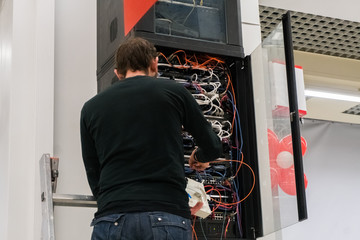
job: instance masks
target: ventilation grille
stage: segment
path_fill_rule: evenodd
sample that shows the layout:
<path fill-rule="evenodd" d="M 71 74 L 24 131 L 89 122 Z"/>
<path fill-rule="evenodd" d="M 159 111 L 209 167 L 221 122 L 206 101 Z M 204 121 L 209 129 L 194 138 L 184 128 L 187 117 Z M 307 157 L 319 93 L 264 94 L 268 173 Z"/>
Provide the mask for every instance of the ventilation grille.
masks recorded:
<path fill-rule="evenodd" d="M 354 115 L 360 115 L 360 104 L 358 105 L 357 105 L 343 112 L 344 113 Z"/>
<path fill-rule="evenodd" d="M 290 11 L 291 17 L 293 44 L 294 50 L 309 52 L 347 58 L 360 60 L 360 23 L 339 19 L 292 11 Z M 288 10 L 281 9 L 263 6 L 260 6 L 260 18 L 262 34 L 263 39 L 267 37 L 280 22 L 282 15 L 286 13 Z"/>

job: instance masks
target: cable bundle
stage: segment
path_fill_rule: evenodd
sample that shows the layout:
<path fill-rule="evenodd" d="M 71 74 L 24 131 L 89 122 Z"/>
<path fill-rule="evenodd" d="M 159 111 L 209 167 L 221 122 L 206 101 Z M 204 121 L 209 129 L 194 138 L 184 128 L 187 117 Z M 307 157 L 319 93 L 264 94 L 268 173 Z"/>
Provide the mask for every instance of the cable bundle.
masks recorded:
<path fill-rule="evenodd" d="M 199 232 L 195 230 L 195 222 L 200 223 L 202 236 L 206 239 L 207 231 L 204 230 L 203 224 L 207 224 L 208 221 L 213 221 L 217 223 L 221 226 L 221 233 L 215 236 L 221 239 L 226 238 L 230 228 L 231 228 L 235 237 L 235 229 L 237 226 L 240 237 L 242 237 L 241 216 L 241 202 L 245 200 L 250 195 L 254 188 L 255 184 L 255 174 L 249 165 L 244 163 L 242 150 L 243 144 L 241 125 L 230 72 L 224 60 L 219 58 L 201 54 L 195 54 L 189 55 L 183 50 L 178 50 L 167 56 L 163 53 L 159 53 L 159 77 L 169 79 L 183 85 L 193 96 L 199 105 L 208 121 L 223 143 L 223 147 L 225 160 L 211 162 L 210 167 L 202 172 L 195 171 L 185 164 L 185 172 L 187 176 L 197 181 L 204 183 L 206 192 L 210 195 L 209 205 L 212 209 L 212 213 L 208 218 L 197 220 L 194 217 L 193 228 L 193 236 L 196 240 Z M 241 199 L 239 196 L 239 182 L 238 173 L 242 166 L 246 166 L 252 172 L 253 180 L 252 188 L 246 196 Z M 190 154 L 197 144 L 188 132 L 184 132 L 183 135 L 185 153 Z"/>

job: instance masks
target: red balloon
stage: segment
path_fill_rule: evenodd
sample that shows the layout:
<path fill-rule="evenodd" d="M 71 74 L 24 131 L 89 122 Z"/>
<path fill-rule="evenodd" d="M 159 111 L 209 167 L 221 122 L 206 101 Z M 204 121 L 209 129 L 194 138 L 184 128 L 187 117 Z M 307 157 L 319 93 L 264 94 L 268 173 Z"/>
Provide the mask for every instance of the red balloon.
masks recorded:
<path fill-rule="evenodd" d="M 279 185 L 280 187 L 286 194 L 291 195 L 296 195 L 296 191 L 295 174 L 294 167 L 290 167 L 292 168 L 284 169 L 279 169 L 280 173 Z M 305 189 L 307 188 L 308 182 L 306 175 L 304 173 L 304 177 Z"/>
<path fill-rule="evenodd" d="M 292 138 L 292 136 L 291 135 L 287 135 L 287 136 L 280 140 L 280 151 L 290 151 L 288 152 L 293 153 Z M 303 157 L 307 149 L 307 143 L 304 137 L 301 137 L 301 143 L 302 155 Z"/>
<path fill-rule="evenodd" d="M 292 140 L 292 136 L 290 135 L 288 135 L 286 136 L 280 140 L 280 143 L 279 141 L 281 151 L 287 151 L 291 153 L 293 153 Z"/>
<path fill-rule="evenodd" d="M 277 155 L 279 154 L 279 141 L 277 136 L 271 129 L 267 129 L 268 138 L 269 154 L 270 166 L 271 186 L 272 189 L 278 186 L 279 178 L 280 178 L 279 168 L 276 162 Z"/>
<path fill-rule="evenodd" d="M 302 155 L 303 157 L 306 152 L 307 150 L 307 142 L 305 138 L 303 137 L 301 137 L 301 145 L 302 151 Z"/>
<path fill-rule="evenodd" d="M 277 136 L 272 130 L 268 129 L 267 128 L 268 137 L 269 151 L 270 163 L 271 165 L 276 164 L 276 158 L 279 152 L 279 141 Z"/>
<path fill-rule="evenodd" d="M 280 169 L 280 176 L 279 185 L 280 187 L 286 194 L 291 195 L 296 195 L 295 173 L 293 167 L 291 167 L 287 169 Z"/>
<path fill-rule="evenodd" d="M 308 184 L 308 180 L 306 175 L 305 174 L 304 172 L 304 180 L 305 190 L 307 188 Z"/>

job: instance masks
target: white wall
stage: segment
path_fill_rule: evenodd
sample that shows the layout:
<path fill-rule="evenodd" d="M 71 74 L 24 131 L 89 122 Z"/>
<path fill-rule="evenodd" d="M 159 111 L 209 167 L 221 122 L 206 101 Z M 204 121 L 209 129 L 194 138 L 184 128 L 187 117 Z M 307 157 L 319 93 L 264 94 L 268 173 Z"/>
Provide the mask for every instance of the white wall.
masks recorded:
<path fill-rule="evenodd" d="M 283 230 L 283 239 L 300 240 L 306 239 L 311 240 L 323 239 L 326 240 L 336 240 L 340 239 L 353 240 L 359 239 L 360 191 L 359 193 L 360 179 L 360 163 L 359 159 L 360 151 L 359 147 L 360 143 L 360 125 L 341 123 L 337 123 L 322 121 L 314 121 L 305 119 L 305 124 L 302 130 L 302 136 L 304 136 L 308 144 L 308 150 L 304 157 L 304 169 L 308 179 L 307 199 L 308 215 L 308 220 L 289 227 Z"/>
<path fill-rule="evenodd" d="M 9 148 L 9 133 L 10 121 L 9 117 L 10 111 L 10 89 L 12 50 L 12 1 L 5 1 L 0 9 L 0 167 L 0 232 L 0 239 L 7 239 L 8 217 L 8 198 L 9 190 L 8 186 Z"/>
<path fill-rule="evenodd" d="M 64 0 L 60 1 L 56 1 L 55 56 L 55 101 L 54 144 L 54 155 L 60 158 L 59 168 L 58 193 L 73 194 L 91 194 L 87 182 L 81 155 L 79 122 L 80 115 L 80 111 L 84 102 L 96 94 L 96 1 L 80 0 L 76 1 L 70 0 Z M 90 239 L 91 228 L 89 226 L 93 216 L 95 209 L 79 208 L 55 207 L 55 231 L 57 240 L 80 239 Z"/>
<path fill-rule="evenodd" d="M 245 56 L 251 54 L 261 43 L 261 30 L 259 16 L 259 5 L 257 0 L 241 0 L 241 12 L 242 28 L 242 32 L 243 44 Z"/>
<path fill-rule="evenodd" d="M 25 239 L 40 239 L 40 187 L 38 162 L 43 152 L 52 153 L 53 125 L 53 45 L 54 41 L 53 34 L 53 20 L 52 1 L 40 0 L 36 1 L 18 0 L 6 0 L 0 12 L 1 20 L 1 60 L 0 65 L 1 73 L 1 161 L 2 165 L 1 169 L 1 209 L 7 209 L 0 215 L 1 223 L 1 238 L 10 240 Z"/>

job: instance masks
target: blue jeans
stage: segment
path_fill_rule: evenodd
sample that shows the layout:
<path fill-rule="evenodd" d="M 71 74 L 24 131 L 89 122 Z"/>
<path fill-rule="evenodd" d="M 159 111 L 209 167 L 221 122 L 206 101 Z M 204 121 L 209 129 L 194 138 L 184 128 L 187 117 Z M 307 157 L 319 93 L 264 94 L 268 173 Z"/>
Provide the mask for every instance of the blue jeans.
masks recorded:
<path fill-rule="evenodd" d="M 91 240 L 191 240 L 192 236 L 192 228 L 190 219 L 164 212 L 138 212 L 134 213 L 128 213 L 114 214 L 94 219 L 90 225 L 94 227 Z"/>

